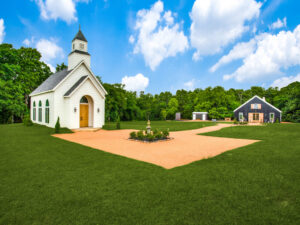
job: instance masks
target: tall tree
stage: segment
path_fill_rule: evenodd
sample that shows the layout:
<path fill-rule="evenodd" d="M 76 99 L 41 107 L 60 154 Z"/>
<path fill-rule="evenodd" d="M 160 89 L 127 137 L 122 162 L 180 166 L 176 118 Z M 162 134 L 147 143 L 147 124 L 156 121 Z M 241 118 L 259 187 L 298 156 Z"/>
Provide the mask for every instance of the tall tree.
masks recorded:
<path fill-rule="evenodd" d="M 1 92 L 0 97 L 1 104 L 0 119 L 2 122 L 6 122 L 11 121 L 10 118 L 18 117 L 18 118 L 22 117 L 25 112 L 28 111 L 29 105 L 29 94 L 43 82 L 51 73 L 49 67 L 44 63 L 40 61 L 41 55 L 36 49 L 28 48 L 24 48 L 16 49 L 10 44 L 0 44 L 0 86 Z M 19 100 L 22 95 L 22 101 Z"/>

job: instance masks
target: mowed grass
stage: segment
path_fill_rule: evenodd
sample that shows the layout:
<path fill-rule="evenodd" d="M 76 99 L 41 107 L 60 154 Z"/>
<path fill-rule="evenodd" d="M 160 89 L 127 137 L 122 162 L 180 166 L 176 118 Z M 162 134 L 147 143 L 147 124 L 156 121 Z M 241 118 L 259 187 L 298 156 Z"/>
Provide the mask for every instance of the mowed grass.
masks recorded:
<path fill-rule="evenodd" d="M 216 125 L 216 123 L 214 122 L 194 122 L 174 121 L 151 121 L 151 128 L 153 129 L 158 128 L 156 129 L 164 130 L 169 129 L 169 131 L 175 131 L 188 130 L 201 128 L 203 127 Z M 145 130 L 147 125 L 147 121 L 120 121 L 121 129 L 128 129 Z M 115 130 L 116 128 L 116 122 L 109 122 L 111 123 L 106 123 L 103 129 L 110 130 Z"/>
<path fill-rule="evenodd" d="M 137 224 L 148 225 L 181 225 L 202 224 L 206 225 L 233 224 L 246 225 L 261 224 L 299 224 L 299 202 L 300 128 L 300 124 L 277 124 L 261 127 L 239 127 L 227 128 L 207 135 L 258 139 L 263 141 L 251 145 L 224 153 L 219 156 L 169 170 L 150 164 L 114 155 L 49 136 L 54 130 L 39 126 L 27 127 L 19 125 L 0 125 L 0 224 L 70 224 L 133 225 Z"/>

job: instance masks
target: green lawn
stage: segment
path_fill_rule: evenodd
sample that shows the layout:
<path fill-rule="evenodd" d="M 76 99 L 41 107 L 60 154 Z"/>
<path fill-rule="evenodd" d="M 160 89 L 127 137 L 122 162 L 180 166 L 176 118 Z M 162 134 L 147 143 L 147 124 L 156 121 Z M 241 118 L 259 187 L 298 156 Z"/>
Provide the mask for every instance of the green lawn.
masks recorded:
<path fill-rule="evenodd" d="M 49 136 L 54 131 L 42 126 L 25 127 L 18 123 L 17 125 L 0 125 L 0 224 L 38 224 L 61 224 L 66 225 L 70 224 L 133 225 L 182 225 L 201 224 L 205 225 L 234 224 L 242 225 L 299 224 L 300 150 L 300 124 L 277 124 L 260 127 L 240 127 L 226 128 L 208 135 L 259 139 L 263 141 L 219 155 L 219 156 L 169 170 L 150 164 L 103 152 Z"/>
<path fill-rule="evenodd" d="M 167 129 L 171 131 L 175 131 L 188 130 L 201 128 L 207 126 L 212 126 L 217 124 L 214 122 L 193 122 L 173 121 L 151 121 L 151 125 L 152 129 L 157 128 L 162 130 Z M 128 129 L 145 130 L 147 125 L 147 121 L 123 121 L 119 124 L 121 124 L 121 129 Z M 106 121 L 106 124 L 103 129 L 111 130 L 115 130 L 116 128 L 116 123 L 114 122 L 107 123 Z"/>

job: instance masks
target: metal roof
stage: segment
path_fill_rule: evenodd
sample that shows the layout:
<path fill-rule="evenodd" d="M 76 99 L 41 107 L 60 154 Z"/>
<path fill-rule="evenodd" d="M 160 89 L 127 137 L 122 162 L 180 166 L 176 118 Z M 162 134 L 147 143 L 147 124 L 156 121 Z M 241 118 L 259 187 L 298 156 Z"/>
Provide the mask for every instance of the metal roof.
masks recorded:
<path fill-rule="evenodd" d="M 50 91 L 56 87 L 72 70 L 69 70 L 68 72 L 67 68 L 63 70 L 62 70 L 51 75 L 39 86 L 29 95 L 35 95 L 44 92 Z"/>

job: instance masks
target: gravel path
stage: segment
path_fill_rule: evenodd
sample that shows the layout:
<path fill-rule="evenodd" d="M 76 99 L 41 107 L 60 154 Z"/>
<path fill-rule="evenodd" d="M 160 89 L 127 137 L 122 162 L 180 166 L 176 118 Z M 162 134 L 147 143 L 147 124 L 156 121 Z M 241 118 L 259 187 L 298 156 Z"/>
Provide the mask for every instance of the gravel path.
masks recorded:
<path fill-rule="evenodd" d="M 71 134 L 55 134 L 53 136 L 73 142 L 81 144 L 107 152 L 150 163 L 155 164 L 164 168 L 169 169 L 188 164 L 192 162 L 207 158 L 213 157 L 227 151 L 257 142 L 257 140 L 252 140 L 216 137 L 202 136 L 197 134 L 219 130 L 223 128 L 233 126 L 232 124 L 219 124 L 215 126 L 211 126 L 193 130 L 170 132 L 170 136 L 173 140 L 155 142 L 153 143 L 145 143 L 138 141 L 128 140 L 129 134 L 132 130 L 115 130 L 111 131 L 103 130 L 99 130 L 95 132 L 87 131 L 76 132 Z"/>

